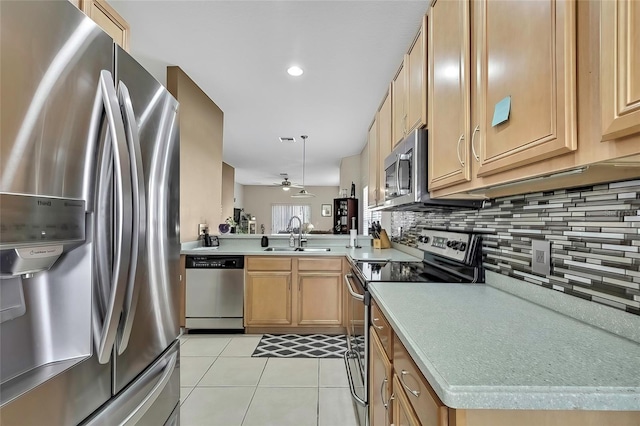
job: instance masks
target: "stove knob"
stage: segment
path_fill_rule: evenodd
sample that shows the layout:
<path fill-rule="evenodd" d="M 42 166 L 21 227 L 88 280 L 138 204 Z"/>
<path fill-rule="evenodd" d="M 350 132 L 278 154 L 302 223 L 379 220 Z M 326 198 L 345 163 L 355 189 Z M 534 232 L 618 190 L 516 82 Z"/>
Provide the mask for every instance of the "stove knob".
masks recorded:
<path fill-rule="evenodd" d="M 423 242 L 425 243 L 429 243 L 430 241 L 430 237 L 428 236 L 423 236 Z"/>
<path fill-rule="evenodd" d="M 452 242 L 451 248 L 455 250 L 458 250 L 459 248 L 460 243 L 459 241 L 456 241 Z"/>
<path fill-rule="evenodd" d="M 463 252 L 466 250 L 467 246 L 465 242 L 460 242 L 459 246 L 459 250 Z"/>
<path fill-rule="evenodd" d="M 452 248 L 454 243 L 453 241 L 449 240 L 446 242 L 446 246 L 449 248 Z"/>

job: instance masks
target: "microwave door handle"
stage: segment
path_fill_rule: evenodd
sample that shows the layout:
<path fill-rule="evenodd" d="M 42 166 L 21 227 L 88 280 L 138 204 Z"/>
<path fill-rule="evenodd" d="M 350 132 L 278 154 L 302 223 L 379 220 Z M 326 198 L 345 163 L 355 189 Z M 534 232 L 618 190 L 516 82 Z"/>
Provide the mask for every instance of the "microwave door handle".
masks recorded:
<path fill-rule="evenodd" d="M 400 184 L 400 168 L 399 170 L 400 164 L 400 155 L 396 155 L 397 158 L 396 161 L 395 169 L 396 173 L 396 187 L 397 191 L 396 194 L 399 195 L 400 195 L 401 191 Z"/>
<path fill-rule="evenodd" d="M 135 315 L 139 291 L 139 282 L 142 278 L 138 272 L 138 261 L 144 258 L 145 250 L 144 240 L 146 235 L 146 198 L 141 150 L 139 135 L 133 107 L 129 91 L 125 84 L 120 80 L 118 87 L 118 97 L 124 111 L 124 121 L 129 151 L 133 157 L 130 162 L 132 183 L 133 215 L 131 254 L 132 254 L 121 322 L 121 326 L 117 348 L 118 354 L 122 354 L 127 348 Z"/>
<path fill-rule="evenodd" d="M 126 144 L 124 126 L 111 73 L 105 70 L 101 70 L 98 91 L 102 98 L 106 116 L 108 133 L 107 142 L 111 141 L 111 148 L 113 152 L 113 164 L 116 202 L 115 203 L 115 220 L 114 255 L 109 298 L 99 339 L 97 351 L 98 361 L 102 364 L 108 363 L 116 336 L 126 288 L 129 265 L 131 245 L 131 227 L 127 220 L 132 216 L 131 179 L 129 167 L 130 161 Z M 103 257 L 95 260 L 101 264 L 107 260 Z"/>

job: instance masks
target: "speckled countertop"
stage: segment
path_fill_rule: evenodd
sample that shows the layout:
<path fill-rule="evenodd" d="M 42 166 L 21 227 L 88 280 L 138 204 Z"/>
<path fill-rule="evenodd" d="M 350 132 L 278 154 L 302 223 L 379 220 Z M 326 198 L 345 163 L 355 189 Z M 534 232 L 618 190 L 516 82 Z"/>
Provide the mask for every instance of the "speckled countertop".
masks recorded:
<path fill-rule="evenodd" d="M 379 260 L 408 261 L 421 261 L 422 259 L 415 256 L 393 248 L 387 249 L 374 249 L 371 245 L 371 237 L 358 236 L 361 248 L 347 248 L 349 241 L 349 236 L 317 235 L 312 235 L 308 237 L 307 247 L 328 247 L 331 251 L 323 252 L 311 251 L 307 252 L 267 251 L 260 244 L 262 235 L 241 236 L 221 236 L 219 240 L 221 245 L 217 248 L 201 247 L 201 242 L 190 242 L 182 244 L 181 254 L 192 255 L 210 255 L 293 256 L 347 256 L 354 260 Z M 269 247 L 288 247 L 288 235 L 269 236 Z"/>
<path fill-rule="evenodd" d="M 453 408 L 484 409 L 601 410 L 640 410 L 640 344 L 590 325 L 484 284 L 373 283 L 369 287 L 374 298 L 421 371 L 444 403 Z"/>

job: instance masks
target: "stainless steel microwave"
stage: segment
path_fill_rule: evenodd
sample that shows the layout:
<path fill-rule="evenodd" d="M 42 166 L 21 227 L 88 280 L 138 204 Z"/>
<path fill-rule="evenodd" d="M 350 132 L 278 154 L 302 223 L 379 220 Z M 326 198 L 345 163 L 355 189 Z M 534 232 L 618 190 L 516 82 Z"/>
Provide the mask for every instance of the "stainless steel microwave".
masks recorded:
<path fill-rule="evenodd" d="M 428 198 L 427 175 L 427 131 L 423 129 L 417 129 L 412 132 L 401 142 L 397 146 L 384 161 L 385 185 L 385 196 L 384 207 L 392 207 L 421 202 L 424 198 Z"/>

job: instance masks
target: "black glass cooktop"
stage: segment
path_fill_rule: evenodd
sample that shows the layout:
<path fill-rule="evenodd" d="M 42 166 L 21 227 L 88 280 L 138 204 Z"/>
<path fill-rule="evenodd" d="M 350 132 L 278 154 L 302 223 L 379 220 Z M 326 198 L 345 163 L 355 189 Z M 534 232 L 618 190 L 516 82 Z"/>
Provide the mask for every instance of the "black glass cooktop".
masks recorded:
<path fill-rule="evenodd" d="M 359 274 L 366 282 L 461 282 L 460 278 L 447 272 L 429 265 L 422 262 L 384 262 L 380 263 L 372 262 L 356 262 Z"/>

